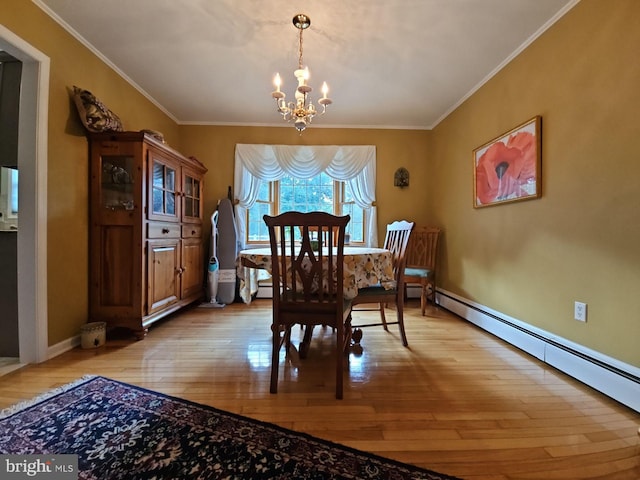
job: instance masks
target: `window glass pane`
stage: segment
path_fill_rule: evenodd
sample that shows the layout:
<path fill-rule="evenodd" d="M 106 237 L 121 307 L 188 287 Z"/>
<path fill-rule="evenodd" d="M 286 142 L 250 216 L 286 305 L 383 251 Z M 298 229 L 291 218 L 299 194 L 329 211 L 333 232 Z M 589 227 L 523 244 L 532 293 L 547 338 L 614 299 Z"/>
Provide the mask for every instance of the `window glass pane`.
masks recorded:
<path fill-rule="evenodd" d="M 163 213 L 163 190 L 154 187 L 153 190 L 152 196 L 153 208 L 153 212 L 156 213 Z"/>
<path fill-rule="evenodd" d="M 267 228 L 262 216 L 270 214 L 270 204 L 261 202 L 255 204 L 253 208 L 250 210 L 249 217 L 248 241 L 253 242 L 268 242 L 269 238 Z"/>
<path fill-rule="evenodd" d="M 297 179 L 290 177 L 283 177 L 280 181 L 280 212 L 291 211 L 291 210 L 305 212 L 316 211 L 333 212 L 333 181 L 327 174 L 323 173 L 311 179 Z"/>
<path fill-rule="evenodd" d="M 343 214 L 347 214 L 351 216 L 351 220 L 347 226 L 347 231 L 350 235 L 350 241 L 357 243 L 365 241 L 364 235 L 365 229 L 365 225 L 364 210 L 356 205 L 350 188 L 348 184 L 346 184 L 344 190 L 344 195 Z"/>
<path fill-rule="evenodd" d="M 166 189 L 171 191 L 175 191 L 175 170 L 171 169 L 167 167 L 166 170 Z"/>
<path fill-rule="evenodd" d="M 164 166 L 158 162 L 154 162 L 153 167 L 153 185 L 155 186 L 162 187 L 164 183 Z"/>
<path fill-rule="evenodd" d="M 267 228 L 262 217 L 266 214 L 271 216 L 273 213 L 272 209 L 273 205 L 270 192 L 271 184 L 268 182 L 262 182 L 260 186 L 256 202 L 251 209 L 248 210 L 247 217 L 247 236 L 246 240 L 249 242 L 268 242 L 269 240 Z"/>
<path fill-rule="evenodd" d="M 170 215 L 174 215 L 176 214 L 175 205 L 175 193 L 167 191 L 166 194 L 167 203 L 166 208 L 166 213 Z"/>
<path fill-rule="evenodd" d="M 18 214 L 18 169 L 8 169 L 11 175 L 10 200 L 10 212 L 13 216 Z"/>
<path fill-rule="evenodd" d="M 104 155 L 100 157 L 101 165 L 101 176 L 100 180 L 101 184 L 100 192 L 101 200 L 101 206 L 110 209 L 118 209 L 129 205 L 133 205 L 134 197 L 134 179 L 133 172 L 134 158 L 131 156 L 121 155 Z"/>

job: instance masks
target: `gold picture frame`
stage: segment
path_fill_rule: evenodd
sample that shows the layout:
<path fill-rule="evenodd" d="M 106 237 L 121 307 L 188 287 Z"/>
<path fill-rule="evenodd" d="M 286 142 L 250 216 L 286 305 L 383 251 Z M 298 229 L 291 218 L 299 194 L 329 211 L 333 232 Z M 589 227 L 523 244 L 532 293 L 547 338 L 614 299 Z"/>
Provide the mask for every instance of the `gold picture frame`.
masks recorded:
<path fill-rule="evenodd" d="M 474 208 L 479 208 L 541 197 L 541 116 L 536 116 L 477 148 L 473 152 L 474 190 Z"/>

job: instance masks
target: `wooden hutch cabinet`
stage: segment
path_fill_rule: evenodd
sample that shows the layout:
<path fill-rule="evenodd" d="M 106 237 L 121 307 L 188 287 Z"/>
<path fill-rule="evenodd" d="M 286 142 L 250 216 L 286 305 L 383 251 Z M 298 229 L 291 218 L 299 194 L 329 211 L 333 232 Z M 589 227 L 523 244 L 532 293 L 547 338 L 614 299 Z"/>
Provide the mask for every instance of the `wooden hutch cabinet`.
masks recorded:
<path fill-rule="evenodd" d="M 207 170 L 198 160 L 186 157 L 147 134 L 140 132 L 90 134 L 90 304 L 90 321 L 106 321 L 108 328 L 123 327 L 131 329 L 138 339 L 144 338 L 151 323 L 175 311 L 204 297 L 205 243 L 202 238 L 203 178 Z"/>

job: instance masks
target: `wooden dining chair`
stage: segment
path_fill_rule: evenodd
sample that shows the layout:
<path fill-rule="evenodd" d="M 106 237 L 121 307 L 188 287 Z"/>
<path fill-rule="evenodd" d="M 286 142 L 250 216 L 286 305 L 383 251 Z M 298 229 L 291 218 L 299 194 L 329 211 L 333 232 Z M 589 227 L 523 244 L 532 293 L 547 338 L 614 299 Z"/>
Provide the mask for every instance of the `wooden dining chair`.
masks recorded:
<path fill-rule="evenodd" d="M 310 227 L 310 230 L 312 233 L 315 232 L 316 237 L 323 242 L 323 246 L 328 244 L 329 228 L 322 228 L 322 235 L 317 235 L 318 228 Z M 339 230 L 337 227 L 333 227 L 331 230 L 333 238 L 333 242 L 335 245 L 337 241 L 338 231 Z"/>
<path fill-rule="evenodd" d="M 310 339 L 306 332 L 311 332 L 314 326 L 321 325 L 332 327 L 336 335 L 335 352 L 336 398 L 341 399 L 343 395 L 343 371 L 346 352 L 351 341 L 350 302 L 344 299 L 344 242 L 346 226 L 350 220 L 350 215 L 338 217 L 324 212 L 287 212 L 274 217 L 264 215 L 264 220 L 268 228 L 272 260 L 273 300 L 271 376 L 270 393 L 278 393 L 279 353 L 283 345 L 289 355 L 291 344 L 291 328 L 297 324 L 306 327 L 305 341 Z M 312 231 L 332 231 L 337 228 L 337 236 L 328 235 L 327 244 L 322 248 L 312 245 Z"/>
<path fill-rule="evenodd" d="M 383 248 L 390 250 L 392 254 L 393 270 L 396 286 L 392 289 L 386 289 L 382 286 L 375 286 L 359 289 L 357 295 L 352 301 L 352 307 L 361 304 L 377 304 L 377 308 L 352 308 L 352 311 L 375 310 L 380 311 L 381 322 L 377 323 L 357 325 L 352 326 L 353 330 L 371 326 L 382 325 L 388 332 L 388 324 L 398 324 L 403 345 L 408 347 L 408 342 L 405 334 L 403 313 L 404 301 L 404 280 L 405 258 L 408 242 L 415 223 L 402 220 L 391 223 L 387 227 Z M 396 308 L 397 322 L 386 322 L 385 309 L 386 304 L 394 304 Z"/>
<path fill-rule="evenodd" d="M 415 283 L 421 286 L 421 310 L 423 317 L 425 314 L 428 297 L 435 306 L 436 281 L 436 267 L 438 243 L 439 237 L 441 232 L 439 228 L 427 226 L 422 226 L 414 229 L 409 240 L 405 270 L 405 286 L 411 283 Z"/>

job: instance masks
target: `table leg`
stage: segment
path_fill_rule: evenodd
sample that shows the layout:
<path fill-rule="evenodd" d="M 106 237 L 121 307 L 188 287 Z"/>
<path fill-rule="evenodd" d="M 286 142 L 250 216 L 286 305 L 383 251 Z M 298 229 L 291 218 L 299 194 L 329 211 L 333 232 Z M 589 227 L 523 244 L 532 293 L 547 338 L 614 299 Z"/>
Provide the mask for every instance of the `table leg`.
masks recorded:
<path fill-rule="evenodd" d="M 314 325 L 306 325 L 304 333 L 303 338 L 299 346 L 299 354 L 300 358 L 306 358 L 308 353 L 313 332 Z"/>
<path fill-rule="evenodd" d="M 354 344 L 358 344 L 359 345 L 362 338 L 363 334 L 362 330 L 359 328 L 354 328 L 352 334 L 352 339 Z"/>

